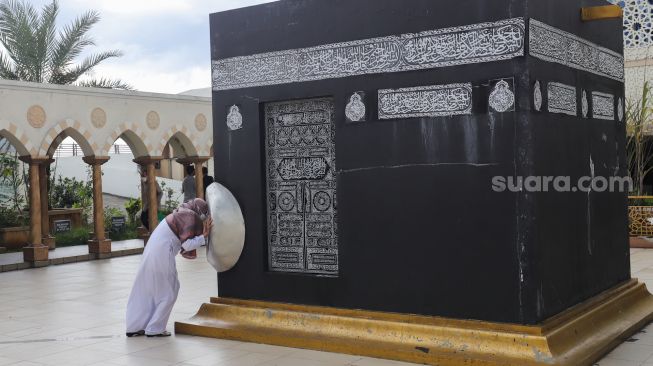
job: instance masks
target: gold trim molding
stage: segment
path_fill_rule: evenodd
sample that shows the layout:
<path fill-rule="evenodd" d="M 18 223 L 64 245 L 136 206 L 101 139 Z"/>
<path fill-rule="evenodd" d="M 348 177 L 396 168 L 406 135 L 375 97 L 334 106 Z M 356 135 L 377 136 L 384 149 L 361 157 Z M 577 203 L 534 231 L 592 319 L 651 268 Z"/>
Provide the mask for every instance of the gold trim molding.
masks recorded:
<path fill-rule="evenodd" d="M 400 314 L 219 298 L 212 298 L 211 303 L 203 304 L 197 314 L 187 321 L 174 323 L 176 333 L 349 354 L 442 366 L 473 365 L 484 366 L 515 365 L 564 365 L 575 366 L 590 365 L 653 319 L 653 298 L 644 285 L 636 280 L 630 280 L 566 311 L 538 325 L 529 326 Z"/>
<path fill-rule="evenodd" d="M 585 7 L 581 8 L 581 17 L 582 21 L 586 22 L 590 21 L 612 19 L 618 19 L 623 18 L 623 12 L 622 8 L 617 5 L 604 5 L 600 6 Z"/>

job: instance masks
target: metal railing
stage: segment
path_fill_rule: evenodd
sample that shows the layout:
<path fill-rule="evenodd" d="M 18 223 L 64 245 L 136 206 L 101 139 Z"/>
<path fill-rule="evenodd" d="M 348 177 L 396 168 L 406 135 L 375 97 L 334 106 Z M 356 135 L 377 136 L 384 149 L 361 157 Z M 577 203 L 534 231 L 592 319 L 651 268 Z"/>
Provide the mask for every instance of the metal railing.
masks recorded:
<path fill-rule="evenodd" d="M 58 158 L 76 156 L 83 156 L 84 154 L 82 150 L 78 144 L 62 144 L 55 150 L 53 158 Z M 113 155 L 114 154 L 118 155 L 121 154 L 131 154 L 132 152 L 128 145 L 120 144 L 114 144 L 109 151 L 109 154 Z"/>
<path fill-rule="evenodd" d="M 643 204 L 636 202 L 645 200 L 653 203 L 653 196 L 628 196 L 629 205 L 628 207 L 629 229 L 629 236 L 642 236 L 653 237 L 653 205 L 641 205 Z M 644 203 L 648 204 L 648 202 Z"/>

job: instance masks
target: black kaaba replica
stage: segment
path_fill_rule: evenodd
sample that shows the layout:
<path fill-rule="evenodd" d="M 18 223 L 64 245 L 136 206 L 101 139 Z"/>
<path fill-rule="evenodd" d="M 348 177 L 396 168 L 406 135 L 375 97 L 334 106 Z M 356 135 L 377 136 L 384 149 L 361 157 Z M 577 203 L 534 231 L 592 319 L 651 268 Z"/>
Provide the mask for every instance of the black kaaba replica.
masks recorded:
<path fill-rule="evenodd" d="M 233 268 L 218 274 L 218 296 L 202 306 L 197 316 L 176 325 L 177 332 L 191 334 L 440 365 L 589 365 L 652 319 L 653 300 L 643 284 L 630 277 L 626 191 L 566 190 L 564 183 L 538 191 L 517 185 L 520 177 L 569 177 L 573 186 L 580 177 L 627 177 L 622 19 L 619 10 L 603 0 L 286 0 L 210 15 L 216 179 L 232 192 L 241 208 L 246 226 L 243 253 Z"/>

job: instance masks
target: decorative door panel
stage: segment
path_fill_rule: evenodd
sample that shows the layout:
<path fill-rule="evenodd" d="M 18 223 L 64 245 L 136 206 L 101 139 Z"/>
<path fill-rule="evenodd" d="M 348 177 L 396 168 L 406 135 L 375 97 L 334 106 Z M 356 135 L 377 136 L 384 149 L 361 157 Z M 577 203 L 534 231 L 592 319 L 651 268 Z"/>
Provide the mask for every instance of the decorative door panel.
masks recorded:
<path fill-rule="evenodd" d="M 332 99 L 312 99 L 265 104 L 265 131 L 267 182 L 269 266 L 271 271 L 312 273 L 319 274 L 338 274 L 338 248 L 336 224 L 337 215 L 334 142 L 335 132 L 333 124 L 334 108 Z"/>

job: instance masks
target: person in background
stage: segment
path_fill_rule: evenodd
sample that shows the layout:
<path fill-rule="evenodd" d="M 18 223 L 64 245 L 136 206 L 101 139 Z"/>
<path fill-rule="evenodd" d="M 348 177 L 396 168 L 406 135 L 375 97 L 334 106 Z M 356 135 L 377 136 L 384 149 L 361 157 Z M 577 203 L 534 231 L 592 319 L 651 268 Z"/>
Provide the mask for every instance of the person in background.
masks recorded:
<path fill-rule="evenodd" d="M 213 183 L 215 181 L 213 176 L 208 175 L 208 169 L 207 167 L 203 167 L 202 169 L 203 173 L 203 181 L 204 193 L 204 197 L 206 197 L 206 191 L 209 185 Z"/>
<path fill-rule="evenodd" d="M 141 180 L 141 200 L 142 204 L 141 217 L 141 221 L 144 227 L 150 232 L 149 223 L 149 190 L 148 185 L 147 174 L 146 170 L 141 168 L 140 170 Z M 163 191 L 158 183 L 155 178 L 155 184 L 157 192 L 157 213 L 161 204 L 161 200 L 163 196 Z"/>
<path fill-rule="evenodd" d="M 131 337 L 145 335 L 149 337 L 167 337 L 172 334 L 165 330 L 180 288 L 176 266 L 175 257 L 180 251 L 184 258 L 192 259 L 196 258 L 196 250 L 207 240 L 212 224 L 207 203 L 200 199 L 196 199 L 183 204 L 158 225 L 152 234 L 144 251 L 140 265 L 128 301 L 126 315 L 126 336 Z"/>
<path fill-rule="evenodd" d="M 184 195 L 184 202 L 188 202 L 193 199 L 197 198 L 196 190 L 196 186 L 194 174 L 195 174 L 195 169 L 191 164 L 186 167 L 186 176 L 182 183 L 182 192 Z"/>

